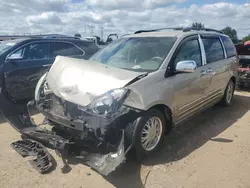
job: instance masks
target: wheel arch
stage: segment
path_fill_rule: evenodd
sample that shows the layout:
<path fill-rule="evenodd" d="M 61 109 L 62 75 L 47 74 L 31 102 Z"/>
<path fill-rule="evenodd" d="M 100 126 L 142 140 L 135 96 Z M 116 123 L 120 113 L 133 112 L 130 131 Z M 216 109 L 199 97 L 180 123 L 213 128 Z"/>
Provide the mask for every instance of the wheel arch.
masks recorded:
<path fill-rule="evenodd" d="M 164 114 L 164 116 L 166 119 L 166 123 L 168 126 L 166 128 L 166 133 L 170 132 L 172 130 L 173 126 L 172 110 L 166 105 L 162 104 L 158 104 L 153 106 L 148 110 L 152 109 L 156 109 L 160 111 Z"/>
<path fill-rule="evenodd" d="M 233 76 L 229 79 L 233 81 L 235 86 L 237 85 L 237 80 L 235 76 Z"/>

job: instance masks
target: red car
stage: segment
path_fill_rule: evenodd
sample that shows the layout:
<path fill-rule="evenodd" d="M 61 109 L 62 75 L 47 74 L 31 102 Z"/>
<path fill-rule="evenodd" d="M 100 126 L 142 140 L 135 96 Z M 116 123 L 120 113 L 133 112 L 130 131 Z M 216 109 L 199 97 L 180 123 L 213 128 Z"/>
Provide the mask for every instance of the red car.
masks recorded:
<path fill-rule="evenodd" d="M 239 56 L 240 62 L 239 69 L 239 83 L 238 81 L 239 86 L 246 86 L 244 87 L 250 86 L 250 41 L 247 42 L 243 44 L 237 44 L 236 46 L 237 52 Z"/>

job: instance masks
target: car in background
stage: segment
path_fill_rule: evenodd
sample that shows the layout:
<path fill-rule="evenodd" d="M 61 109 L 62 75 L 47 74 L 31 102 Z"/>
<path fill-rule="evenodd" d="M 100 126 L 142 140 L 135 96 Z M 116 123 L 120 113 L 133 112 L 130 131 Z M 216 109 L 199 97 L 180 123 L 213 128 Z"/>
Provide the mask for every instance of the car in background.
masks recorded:
<path fill-rule="evenodd" d="M 239 56 L 239 67 L 238 69 L 239 73 L 239 77 L 238 86 L 241 87 L 243 86 L 246 87 L 250 86 L 250 45 L 240 44 L 238 44 L 234 46 L 236 46 L 237 52 Z"/>
<path fill-rule="evenodd" d="M 84 59 L 88 59 L 95 53 L 100 49 L 94 42 L 86 40 L 82 40 L 71 38 L 62 37 L 58 38 L 53 37 L 51 38 L 34 38 L 18 39 L 6 41 L 2 41 L 0 44 L 0 90 L 5 93 L 8 98 L 16 103 L 25 103 L 33 98 L 34 96 L 35 87 L 39 79 L 44 73 L 48 71 L 54 61 L 56 56 L 66 56 L 76 58 Z"/>

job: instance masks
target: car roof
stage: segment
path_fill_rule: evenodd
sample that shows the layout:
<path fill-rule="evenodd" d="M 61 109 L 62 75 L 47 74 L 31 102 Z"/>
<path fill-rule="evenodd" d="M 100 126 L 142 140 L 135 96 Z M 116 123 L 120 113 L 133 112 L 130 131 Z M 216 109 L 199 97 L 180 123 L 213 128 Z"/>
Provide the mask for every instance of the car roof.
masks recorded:
<path fill-rule="evenodd" d="M 220 33 L 216 31 L 212 31 L 194 30 L 189 31 L 175 30 L 166 31 L 145 31 L 145 32 L 143 31 L 136 34 L 127 35 L 122 37 L 123 38 L 140 37 L 184 37 L 196 34 L 211 35 L 223 36 L 228 37 L 228 36 L 222 33 Z"/>
<path fill-rule="evenodd" d="M 43 41 L 48 41 L 63 42 L 68 42 L 77 43 L 84 42 L 88 43 L 92 43 L 94 42 L 89 40 L 83 39 L 79 39 L 63 38 L 27 38 L 25 39 L 20 39 L 20 43 L 21 42 L 25 43 L 28 42 Z M 15 39 L 18 40 L 19 40 L 19 39 Z"/>
<path fill-rule="evenodd" d="M 16 43 L 16 44 L 27 40 L 28 39 L 30 38 L 16 38 L 18 39 L 13 39 L 1 41 L 1 42 L 6 43 Z"/>

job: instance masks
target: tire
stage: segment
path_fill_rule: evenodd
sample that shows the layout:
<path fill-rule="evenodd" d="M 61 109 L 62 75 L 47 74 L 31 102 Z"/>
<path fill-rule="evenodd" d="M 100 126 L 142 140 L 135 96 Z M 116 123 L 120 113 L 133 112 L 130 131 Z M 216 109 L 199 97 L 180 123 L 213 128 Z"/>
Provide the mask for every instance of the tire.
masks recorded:
<path fill-rule="evenodd" d="M 232 102 L 234 94 L 235 88 L 235 84 L 232 79 L 228 82 L 228 83 L 224 93 L 224 95 L 221 101 L 221 105 L 222 104 L 226 106 L 229 106 Z"/>
<path fill-rule="evenodd" d="M 159 150 L 162 143 L 164 139 L 166 128 L 166 119 L 162 112 L 156 109 L 150 109 L 149 111 L 145 112 L 142 116 L 138 118 L 132 123 L 128 125 L 125 129 L 125 135 L 127 142 L 128 143 L 132 145 L 132 152 L 135 152 L 137 160 L 141 162 L 146 158 L 158 150 Z M 152 122 L 157 122 L 158 126 L 158 130 L 154 129 L 151 129 L 151 134 L 148 134 L 146 132 L 150 124 L 150 121 L 153 125 L 154 123 Z M 147 134 L 151 139 L 155 137 L 156 138 L 151 141 L 152 145 L 152 147 L 146 147 L 145 141 L 143 143 L 142 139 L 146 140 L 145 139 Z"/>

